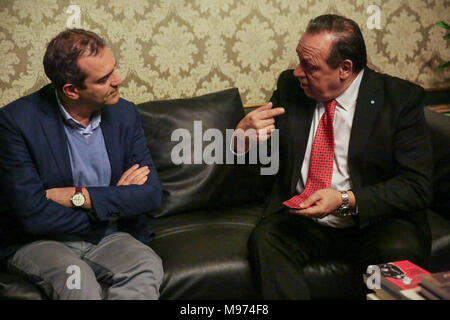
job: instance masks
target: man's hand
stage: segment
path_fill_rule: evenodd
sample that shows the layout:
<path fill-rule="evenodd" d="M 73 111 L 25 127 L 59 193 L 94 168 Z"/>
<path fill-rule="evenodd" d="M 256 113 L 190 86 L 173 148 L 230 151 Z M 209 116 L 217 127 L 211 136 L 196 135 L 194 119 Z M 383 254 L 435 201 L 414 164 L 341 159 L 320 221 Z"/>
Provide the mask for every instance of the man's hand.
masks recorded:
<path fill-rule="evenodd" d="M 137 185 L 142 185 L 147 181 L 148 175 L 150 172 L 148 166 L 140 167 L 137 163 L 129 169 L 123 173 L 116 186 Z M 54 188 L 46 190 L 46 198 L 55 202 L 65 207 L 71 208 L 72 204 L 70 200 L 73 195 L 74 195 L 75 191 L 75 187 L 65 187 L 63 188 Z M 86 188 L 82 188 L 82 192 L 86 199 L 86 201 L 82 208 L 92 210 L 92 206 L 89 193 Z"/>
<path fill-rule="evenodd" d="M 332 189 L 322 189 L 315 192 L 309 197 L 301 204 L 299 209 L 290 209 L 289 211 L 292 213 L 302 215 L 306 217 L 313 218 L 322 218 L 339 208 L 342 203 L 342 199 L 341 194 L 339 191 Z"/>
<path fill-rule="evenodd" d="M 138 164 L 135 164 L 129 169 L 123 173 L 117 184 L 117 186 L 135 185 L 140 185 L 144 184 L 147 180 L 148 179 L 148 175 L 150 172 L 148 166 L 141 167 L 140 168 Z"/>
<path fill-rule="evenodd" d="M 54 188 L 46 190 L 46 198 L 55 202 L 65 207 L 71 208 L 72 204 L 70 200 L 73 195 L 74 195 L 75 191 L 75 187 L 65 187 L 63 188 Z M 85 209 L 92 209 L 92 206 L 89 193 L 86 188 L 82 188 L 82 192 L 86 199 L 85 203 L 82 207 Z"/>
<path fill-rule="evenodd" d="M 281 115 L 285 113 L 285 108 L 279 107 L 272 109 L 273 104 L 271 102 L 254 110 L 246 115 L 237 125 L 236 130 L 243 129 L 244 135 L 240 134 L 236 134 L 235 137 L 236 139 L 245 141 L 245 152 L 250 148 L 250 143 L 249 143 L 252 139 L 257 141 L 258 143 L 269 139 L 272 133 L 275 129 L 275 117 Z M 256 137 L 249 136 L 250 129 L 253 129 L 255 131 Z M 234 146 L 236 151 L 237 142 L 236 140 Z"/>

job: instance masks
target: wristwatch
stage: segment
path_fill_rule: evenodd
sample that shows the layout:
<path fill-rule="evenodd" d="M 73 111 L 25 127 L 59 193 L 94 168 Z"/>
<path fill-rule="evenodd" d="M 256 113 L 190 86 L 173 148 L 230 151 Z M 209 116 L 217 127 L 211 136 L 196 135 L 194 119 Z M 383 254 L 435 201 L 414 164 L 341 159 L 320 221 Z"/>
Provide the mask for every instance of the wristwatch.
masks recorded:
<path fill-rule="evenodd" d="M 85 204 L 86 200 L 86 199 L 82 192 L 82 188 L 80 187 L 75 187 L 75 192 L 73 196 L 72 196 L 70 200 L 73 206 L 73 207 L 78 208 L 82 207 Z"/>
<path fill-rule="evenodd" d="M 350 206 L 349 201 L 349 197 L 347 191 L 339 191 L 341 192 L 342 202 L 341 206 L 337 209 L 337 214 L 340 216 L 349 216 L 354 214 L 354 212 Z"/>

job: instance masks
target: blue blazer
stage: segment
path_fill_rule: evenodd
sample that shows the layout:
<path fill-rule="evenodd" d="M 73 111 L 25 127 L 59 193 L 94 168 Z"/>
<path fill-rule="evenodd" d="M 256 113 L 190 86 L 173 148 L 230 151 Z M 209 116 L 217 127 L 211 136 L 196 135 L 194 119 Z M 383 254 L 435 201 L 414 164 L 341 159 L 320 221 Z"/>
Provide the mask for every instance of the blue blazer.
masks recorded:
<path fill-rule="evenodd" d="M 120 99 L 117 104 L 105 107 L 102 111 L 101 126 L 111 166 L 111 179 L 109 187 L 88 187 L 94 211 L 64 207 L 45 197 L 45 189 L 74 186 L 66 138 L 61 115 L 57 104 L 53 85 L 47 85 L 37 92 L 17 100 L 0 109 L 0 259 L 9 256 L 23 244 L 42 239 L 50 239 L 62 241 L 71 241 L 82 240 L 96 243 L 103 237 L 109 221 L 113 219 L 117 220 L 119 230 L 128 232 L 144 243 L 151 239 L 152 233 L 142 215 L 161 206 L 161 185 L 147 145 L 139 114 L 133 103 Z M 135 163 L 149 167 L 150 171 L 147 182 L 143 185 L 115 186 L 122 174 Z"/>

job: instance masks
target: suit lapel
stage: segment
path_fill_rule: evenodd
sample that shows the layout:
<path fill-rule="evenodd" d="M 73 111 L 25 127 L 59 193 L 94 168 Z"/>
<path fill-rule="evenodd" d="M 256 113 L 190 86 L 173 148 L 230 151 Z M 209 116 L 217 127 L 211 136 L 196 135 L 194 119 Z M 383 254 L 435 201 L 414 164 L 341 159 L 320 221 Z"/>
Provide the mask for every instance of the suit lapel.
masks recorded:
<path fill-rule="evenodd" d="M 111 169 L 111 179 L 110 184 L 115 185 L 120 178 L 122 170 L 121 165 L 121 156 L 120 140 L 118 136 L 119 128 L 113 124 L 114 122 L 107 110 L 102 110 L 101 126 L 102 132 L 104 139 L 110 163 Z M 111 108 L 110 106 L 106 108 Z"/>
<path fill-rule="evenodd" d="M 69 153 L 67 145 L 67 138 L 65 133 L 61 116 L 57 103 L 53 86 L 49 85 L 43 89 L 42 93 L 43 93 L 44 102 L 41 108 L 43 115 L 40 119 L 40 123 L 50 148 L 49 152 L 53 158 L 59 171 L 65 186 L 72 186 L 73 184 L 72 170 L 71 169 Z"/>
<path fill-rule="evenodd" d="M 295 193 L 296 185 L 300 176 L 301 169 L 308 140 L 312 119 L 314 113 L 316 102 L 311 99 L 307 99 L 307 101 L 304 105 L 300 105 L 298 101 L 296 104 L 295 115 L 290 118 L 289 128 L 288 132 L 292 133 L 290 147 L 290 153 L 292 156 L 288 159 L 294 159 L 291 167 L 292 169 L 290 190 L 291 194 Z"/>
<path fill-rule="evenodd" d="M 383 102 L 381 84 L 372 69 L 366 68 L 361 83 L 358 95 L 349 144 L 348 159 L 350 173 L 353 185 L 358 186 L 362 186 L 362 179 L 361 175 L 364 155 L 365 155 L 365 148 L 369 138 L 369 135 L 372 129 Z"/>

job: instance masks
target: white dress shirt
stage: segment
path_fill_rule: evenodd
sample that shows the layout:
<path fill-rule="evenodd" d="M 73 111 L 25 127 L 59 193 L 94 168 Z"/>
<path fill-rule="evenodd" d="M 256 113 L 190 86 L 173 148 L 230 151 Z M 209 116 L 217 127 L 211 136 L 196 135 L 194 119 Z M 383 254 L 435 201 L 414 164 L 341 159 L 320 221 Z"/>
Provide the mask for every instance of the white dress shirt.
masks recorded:
<path fill-rule="evenodd" d="M 348 150 L 350 137 L 359 89 L 364 70 L 362 70 L 347 89 L 337 98 L 334 121 L 335 150 L 333 164 L 333 174 L 330 188 L 340 191 L 346 191 L 352 189 L 352 183 L 349 171 L 348 162 Z M 310 157 L 315 134 L 321 117 L 325 111 L 325 105 L 321 102 L 317 102 L 313 117 L 307 146 L 304 159 L 302 164 L 300 177 L 296 186 L 296 190 L 299 194 L 303 191 L 306 184 L 309 169 Z M 354 226 L 354 222 L 351 216 L 342 217 L 332 214 L 330 214 L 321 219 L 313 218 L 318 224 L 339 228 Z"/>

